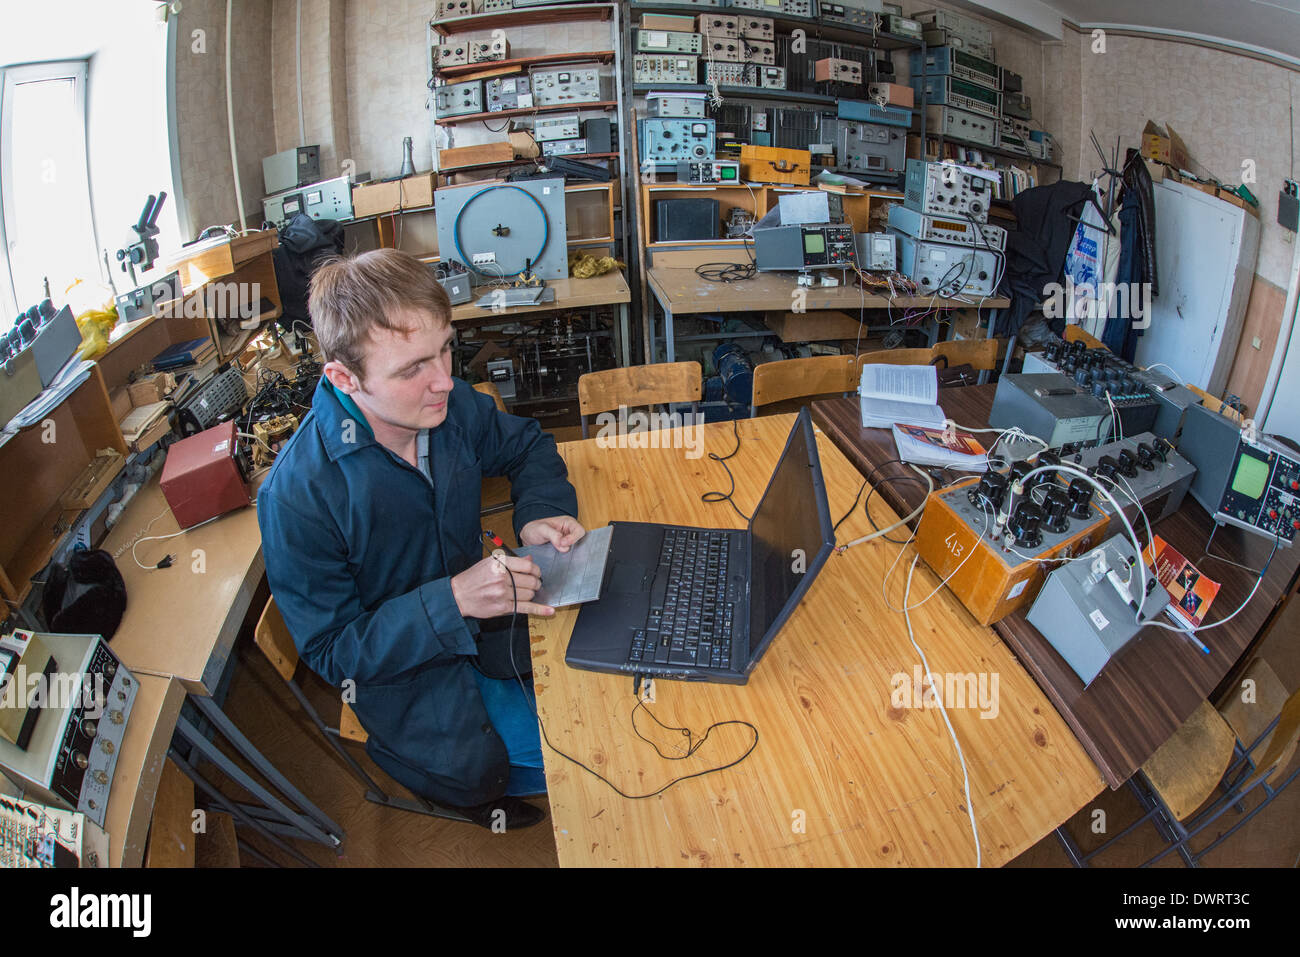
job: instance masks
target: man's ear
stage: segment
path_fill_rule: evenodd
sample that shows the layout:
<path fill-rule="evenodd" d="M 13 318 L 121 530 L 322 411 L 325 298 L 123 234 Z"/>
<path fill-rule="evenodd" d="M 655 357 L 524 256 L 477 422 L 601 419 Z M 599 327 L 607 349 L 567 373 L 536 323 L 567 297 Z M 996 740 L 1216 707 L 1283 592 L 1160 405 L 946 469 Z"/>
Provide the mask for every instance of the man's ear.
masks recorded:
<path fill-rule="evenodd" d="M 360 388 L 361 380 L 343 364 L 335 359 L 325 363 L 322 369 L 322 373 L 335 388 L 350 396 Z"/>

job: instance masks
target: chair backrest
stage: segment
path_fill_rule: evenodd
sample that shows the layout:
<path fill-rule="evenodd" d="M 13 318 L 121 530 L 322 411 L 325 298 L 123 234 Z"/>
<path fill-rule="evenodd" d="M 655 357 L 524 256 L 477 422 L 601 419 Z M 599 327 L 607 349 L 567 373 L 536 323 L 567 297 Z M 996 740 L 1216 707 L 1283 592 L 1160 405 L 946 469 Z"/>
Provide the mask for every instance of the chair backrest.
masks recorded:
<path fill-rule="evenodd" d="M 1243 790 L 1250 789 L 1260 777 L 1268 777 L 1270 785 L 1276 787 L 1280 784 L 1300 741 L 1300 689 L 1290 695 L 1279 714 L 1277 724 L 1269 740 L 1263 755 L 1255 759 L 1256 771 L 1242 786 Z"/>
<path fill-rule="evenodd" d="M 751 415 L 757 415 L 758 407 L 795 398 L 849 392 L 857 387 L 856 375 L 857 365 L 853 356 L 840 355 L 786 359 L 761 364 L 754 368 Z"/>
<path fill-rule="evenodd" d="M 473 385 L 474 390 L 484 394 L 488 395 L 492 398 L 497 409 L 502 412 L 506 412 L 507 410 L 496 384 L 487 380 Z"/>
<path fill-rule="evenodd" d="M 993 338 L 952 340 L 938 343 L 932 348 L 932 361 L 940 356 L 945 357 L 949 366 L 969 364 L 976 370 L 995 370 L 1000 345 L 1004 340 Z"/>
<path fill-rule="evenodd" d="M 1103 342 L 1084 330 L 1080 326 L 1073 324 L 1067 324 L 1064 331 L 1064 338 L 1067 342 L 1082 341 L 1089 349 L 1098 348 L 1107 349 Z"/>
<path fill-rule="evenodd" d="M 286 682 L 292 680 L 299 661 L 299 653 L 272 596 L 267 601 L 255 628 L 254 635 L 255 643 Z"/>
<path fill-rule="evenodd" d="M 624 407 L 635 407 L 681 403 L 698 403 L 702 397 L 703 383 L 701 367 L 698 362 L 690 361 L 625 367 L 584 374 L 578 380 L 579 408 L 584 439 L 587 435 L 587 417 Z"/>
<path fill-rule="evenodd" d="M 857 358 L 855 371 L 859 380 L 862 366 L 870 364 L 921 365 L 929 364 L 932 360 L 933 354 L 931 348 L 901 348 L 880 350 L 861 354 Z"/>

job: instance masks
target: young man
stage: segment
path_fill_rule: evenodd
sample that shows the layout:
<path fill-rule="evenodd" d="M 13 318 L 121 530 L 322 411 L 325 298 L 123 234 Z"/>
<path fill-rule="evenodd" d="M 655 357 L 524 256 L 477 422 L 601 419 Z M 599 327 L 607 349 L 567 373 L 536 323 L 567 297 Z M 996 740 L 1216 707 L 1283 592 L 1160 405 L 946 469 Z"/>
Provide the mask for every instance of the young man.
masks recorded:
<path fill-rule="evenodd" d="M 551 616 L 555 610 L 532 602 L 540 571 L 530 559 L 482 556 L 479 510 L 482 475 L 507 475 L 511 481 L 516 535 L 523 544 L 550 543 L 565 552 L 585 534 L 576 519 L 577 499 L 553 440 L 535 421 L 499 413 L 491 399 L 450 376 L 452 331 L 447 295 L 428 267 L 405 253 L 384 249 L 324 264 L 311 279 L 309 307 L 325 363 L 311 413 L 280 454 L 257 499 L 269 586 L 304 661 L 330 684 L 355 692 L 354 710 L 369 734 L 368 752 L 383 769 L 417 794 L 463 809 L 474 822 L 490 827 L 505 810 L 507 829 L 538 822 L 543 814 L 513 795 L 543 791 L 537 722 L 512 670 L 531 671 L 526 640 L 515 645 L 510 663 L 509 616 L 517 610 L 522 635 L 528 614 Z M 483 665 L 492 646 L 498 674 Z"/>

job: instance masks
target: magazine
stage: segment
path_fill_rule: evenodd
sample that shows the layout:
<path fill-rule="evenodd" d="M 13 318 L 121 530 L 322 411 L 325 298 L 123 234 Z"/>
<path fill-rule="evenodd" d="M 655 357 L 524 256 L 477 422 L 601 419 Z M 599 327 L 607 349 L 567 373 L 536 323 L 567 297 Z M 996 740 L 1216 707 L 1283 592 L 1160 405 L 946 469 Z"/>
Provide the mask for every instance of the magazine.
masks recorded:
<path fill-rule="evenodd" d="M 1189 629 L 1199 628 L 1204 622 L 1209 609 L 1221 585 L 1203 574 L 1189 560 L 1156 534 L 1144 553 L 1144 558 L 1172 599 L 1166 612 L 1176 624 Z"/>
<path fill-rule="evenodd" d="M 905 462 L 921 465 L 937 466 L 974 471 L 986 471 L 988 467 L 987 452 L 974 438 L 960 434 L 956 429 L 939 429 L 907 424 L 894 424 L 893 431 L 899 458 Z"/>

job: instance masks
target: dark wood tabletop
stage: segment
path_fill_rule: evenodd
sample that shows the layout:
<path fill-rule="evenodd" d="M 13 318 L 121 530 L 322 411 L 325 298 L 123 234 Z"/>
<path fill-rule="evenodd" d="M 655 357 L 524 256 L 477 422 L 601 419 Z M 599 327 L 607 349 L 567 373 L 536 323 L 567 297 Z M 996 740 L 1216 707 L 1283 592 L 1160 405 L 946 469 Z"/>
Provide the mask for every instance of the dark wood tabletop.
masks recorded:
<path fill-rule="evenodd" d="M 1276 619 L 1286 599 L 1295 592 L 1300 564 L 1300 548 L 1278 549 L 1253 599 L 1236 617 L 1200 636 L 1212 652 L 1207 657 L 1177 633 L 1147 627 L 1087 687 L 1021 610 L 995 623 L 992 627 L 1040 684 L 1113 789 L 1125 782 L 1192 713 L 1202 700 L 1218 698 L 1243 670 L 1251 653 Z M 916 476 L 907 465 L 885 464 L 898 456 L 890 429 L 862 429 L 857 397 L 823 400 L 812 404 L 813 419 L 896 512 L 906 516 L 922 502 L 926 487 L 914 481 L 887 481 L 890 476 Z M 1240 606 L 1256 583 L 1256 574 L 1205 554 L 1213 524 L 1207 512 L 1189 495 L 1178 510 L 1152 529 L 1222 586 L 1211 608 L 1208 625 L 1220 620 Z M 939 403 L 949 418 L 970 428 L 987 426 L 995 385 L 939 389 Z M 1212 552 L 1257 569 L 1267 562 L 1272 545 L 1261 537 L 1225 525 L 1214 536 Z M 1139 538 L 1145 543 L 1145 530 L 1138 528 Z"/>

